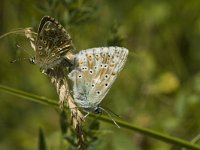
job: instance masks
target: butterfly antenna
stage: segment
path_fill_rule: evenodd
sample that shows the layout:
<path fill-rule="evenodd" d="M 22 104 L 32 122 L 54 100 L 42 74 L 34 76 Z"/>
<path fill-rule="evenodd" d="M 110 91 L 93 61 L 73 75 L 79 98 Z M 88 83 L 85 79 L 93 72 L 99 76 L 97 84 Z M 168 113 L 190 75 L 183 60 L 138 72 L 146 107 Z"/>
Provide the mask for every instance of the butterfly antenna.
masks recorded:
<path fill-rule="evenodd" d="M 102 109 L 105 113 L 106 111 L 106 113 L 111 119 L 118 128 L 120 128 L 120 127 L 117 123 L 112 117 L 109 112 L 105 109 L 101 107 L 99 108 Z"/>
<path fill-rule="evenodd" d="M 18 61 L 25 60 L 29 60 L 29 58 L 20 58 L 10 61 L 10 63 L 14 63 Z"/>
<path fill-rule="evenodd" d="M 33 56 L 29 53 L 28 52 L 28 51 L 24 49 L 24 48 L 17 44 L 17 47 L 22 49 L 25 53 L 29 55 L 31 59 Z"/>
<path fill-rule="evenodd" d="M 132 51 L 131 52 L 130 50 L 129 55 L 135 57 L 139 57 L 139 56 L 136 52 Z"/>
<path fill-rule="evenodd" d="M 18 61 L 24 60 L 28 60 L 31 61 L 33 57 L 33 55 L 32 57 L 30 53 L 29 53 L 23 48 L 19 45 L 17 43 L 17 47 L 22 49 L 24 52 L 30 56 L 30 58 L 20 58 L 10 61 L 10 63 L 14 63 Z"/>
<path fill-rule="evenodd" d="M 112 111 L 112 110 L 107 107 L 103 107 L 113 115 L 119 118 L 122 118 L 117 114 Z"/>
<path fill-rule="evenodd" d="M 6 33 L 0 36 L 0 39 L 5 37 L 6 36 L 10 34 L 17 34 L 24 33 L 26 29 L 29 29 L 27 28 L 20 28 L 16 29 L 12 31 Z"/>

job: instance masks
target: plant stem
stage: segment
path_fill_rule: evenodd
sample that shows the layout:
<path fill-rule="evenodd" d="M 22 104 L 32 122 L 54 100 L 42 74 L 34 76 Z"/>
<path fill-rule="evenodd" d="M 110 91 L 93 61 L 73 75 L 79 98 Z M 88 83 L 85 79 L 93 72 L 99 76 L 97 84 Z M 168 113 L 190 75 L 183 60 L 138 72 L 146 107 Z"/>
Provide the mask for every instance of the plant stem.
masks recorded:
<path fill-rule="evenodd" d="M 133 125 L 124 121 L 119 120 L 115 120 L 120 126 L 126 129 L 127 129 L 138 132 L 153 138 L 158 139 L 156 140 L 161 140 L 167 143 L 173 144 L 193 150 L 200 150 L 200 146 L 195 144 L 193 144 L 185 140 L 161 133 L 159 132 L 144 128 Z M 26 92 L 11 88 L 6 86 L 0 85 L 0 90 L 7 93 L 32 101 L 43 104 L 47 104 L 52 106 L 55 107 L 59 108 L 59 103 L 54 100 L 32 94 Z M 100 116 L 99 119 L 105 122 L 114 124 L 113 123 L 113 121 L 109 118 L 105 116 Z M 92 117 L 96 117 L 95 115 L 91 114 L 90 116 Z"/>

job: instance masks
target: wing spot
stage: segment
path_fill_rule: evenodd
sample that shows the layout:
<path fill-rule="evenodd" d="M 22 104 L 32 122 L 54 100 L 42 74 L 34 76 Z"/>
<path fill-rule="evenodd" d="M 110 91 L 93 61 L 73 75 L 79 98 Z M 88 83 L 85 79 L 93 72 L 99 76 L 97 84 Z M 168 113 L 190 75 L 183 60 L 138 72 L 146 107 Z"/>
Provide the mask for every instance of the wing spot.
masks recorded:
<path fill-rule="evenodd" d="M 117 74 L 113 72 L 112 75 L 115 76 Z"/>
<path fill-rule="evenodd" d="M 96 90 L 97 95 L 100 95 L 101 93 L 102 92 L 98 90 L 97 92 Z"/>
<path fill-rule="evenodd" d="M 95 84 L 90 85 L 92 86 L 93 89 L 95 86 Z"/>
<path fill-rule="evenodd" d="M 93 70 L 91 68 L 89 71 L 90 74 L 93 74 Z"/>
<path fill-rule="evenodd" d="M 38 49 L 41 50 L 42 50 L 43 47 L 42 46 L 38 46 Z"/>
<path fill-rule="evenodd" d="M 110 67 L 114 67 L 115 65 L 116 64 L 112 63 L 111 62 Z"/>
<path fill-rule="evenodd" d="M 52 56 L 55 56 L 55 53 L 52 53 Z"/>
<path fill-rule="evenodd" d="M 108 65 L 106 64 L 104 64 L 104 68 L 108 68 Z"/>
<path fill-rule="evenodd" d="M 108 79 L 109 77 L 109 75 L 107 73 L 105 76 L 105 79 Z"/>
<path fill-rule="evenodd" d="M 80 73 L 78 76 L 79 79 L 83 77 L 82 76 Z"/>
<path fill-rule="evenodd" d="M 88 67 L 82 67 L 81 70 L 83 71 L 87 71 L 88 69 Z"/>
<path fill-rule="evenodd" d="M 106 52 L 102 53 L 102 57 L 106 57 L 106 53 L 104 53 Z"/>
<path fill-rule="evenodd" d="M 39 50 L 39 55 L 43 55 L 44 54 L 40 51 Z"/>
<path fill-rule="evenodd" d="M 106 88 L 108 85 L 108 83 L 105 83 Z"/>
<path fill-rule="evenodd" d="M 88 58 L 89 61 L 92 61 L 92 55 L 89 55 Z"/>
<path fill-rule="evenodd" d="M 42 41 L 44 42 L 42 43 L 46 45 L 48 43 L 46 41 Z"/>
<path fill-rule="evenodd" d="M 107 59 L 108 63 L 111 59 L 109 56 Z"/>
<path fill-rule="evenodd" d="M 99 61 L 99 54 L 97 54 L 95 56 L 97 61 L 98 59 Z"/>

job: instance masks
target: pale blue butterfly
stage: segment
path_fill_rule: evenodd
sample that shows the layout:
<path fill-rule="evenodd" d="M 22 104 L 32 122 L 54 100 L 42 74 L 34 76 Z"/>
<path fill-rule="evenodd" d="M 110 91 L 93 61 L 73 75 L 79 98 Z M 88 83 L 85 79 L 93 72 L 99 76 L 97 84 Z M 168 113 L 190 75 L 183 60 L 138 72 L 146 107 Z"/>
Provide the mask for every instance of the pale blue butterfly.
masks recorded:
<path fill-rule="evenodd" d="M 75 55 L 74 69 L 69 73 L 68 77 L 72 80 L 73 84 L 73 96 L 75 103 L 76 101 L 77 106 L 81 108 L 89 114 L 89 112 L 92 112 L 97 114 L 102 113 L 102 109 L 104 111 L 110 116 L 108 112 L 103 108 L 99 106 L 99 105 L 110 89 L 115 80 L 122 69 L 127 59 L 128 54 L 128 50 L 126 48 L 118 47 L 102 47 L 100 48 L 94 48 L 80 51 L 79 53 Z M 112 119 L 114 121 L 115 125 L 117 123 Z"/>

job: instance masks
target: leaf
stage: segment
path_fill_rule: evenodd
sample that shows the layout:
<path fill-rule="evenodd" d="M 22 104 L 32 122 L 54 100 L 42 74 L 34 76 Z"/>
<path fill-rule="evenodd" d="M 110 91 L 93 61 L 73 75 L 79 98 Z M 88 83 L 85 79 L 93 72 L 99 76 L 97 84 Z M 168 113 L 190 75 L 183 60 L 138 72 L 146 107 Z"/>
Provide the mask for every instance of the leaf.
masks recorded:
<path fill-rule="evenodd" d="M 47 148 L 46 147 L 45 136 L 43 131 L 42 128 L 39 128 L 39 144 L 37 145 L 39 145 L 38 149 L 41 150 L 46 150 Z"/>

